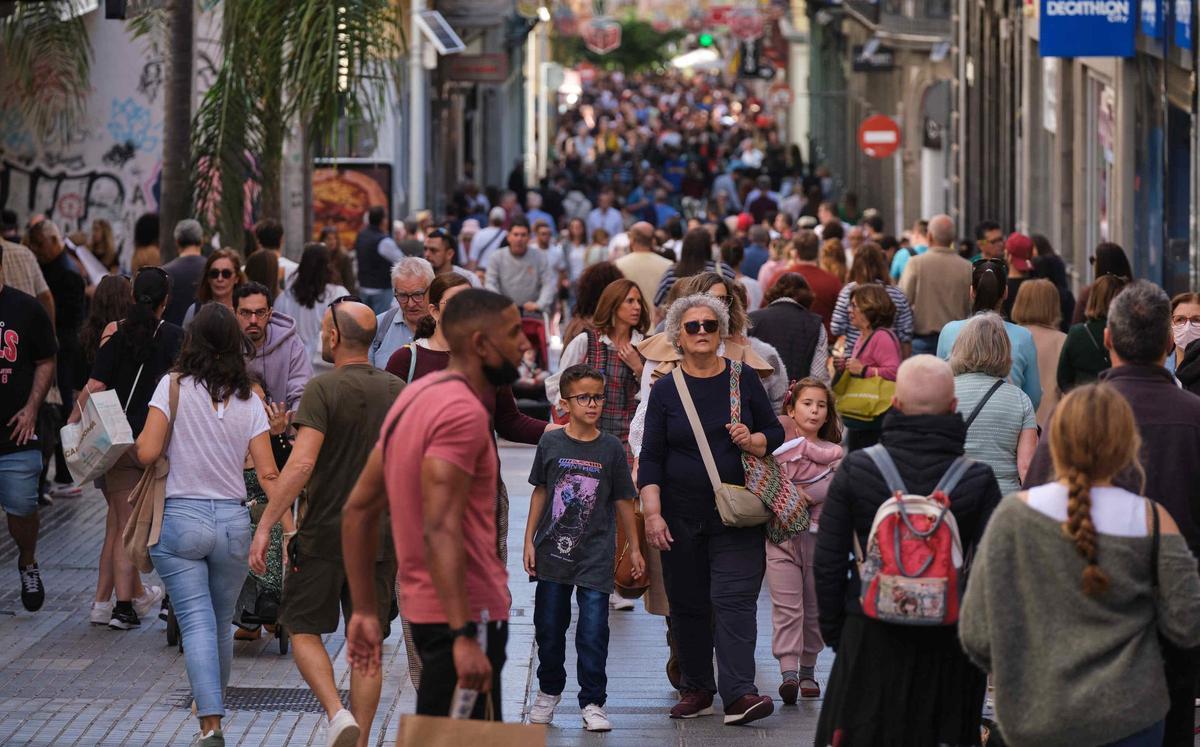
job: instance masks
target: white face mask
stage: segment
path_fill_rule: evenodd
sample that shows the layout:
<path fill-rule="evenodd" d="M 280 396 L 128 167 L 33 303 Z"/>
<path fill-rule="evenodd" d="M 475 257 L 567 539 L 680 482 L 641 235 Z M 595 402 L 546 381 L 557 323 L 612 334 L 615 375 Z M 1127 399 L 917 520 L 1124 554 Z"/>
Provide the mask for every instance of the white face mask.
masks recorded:
<path fill-rule="evenodd" d="M 1200 338 L 1200 325 L 1193 324 L 1187 321 L 1183 324 L 1171 326 L 1174 340 L 1177 347 L 1185 350 L 1190 343 Z"/>

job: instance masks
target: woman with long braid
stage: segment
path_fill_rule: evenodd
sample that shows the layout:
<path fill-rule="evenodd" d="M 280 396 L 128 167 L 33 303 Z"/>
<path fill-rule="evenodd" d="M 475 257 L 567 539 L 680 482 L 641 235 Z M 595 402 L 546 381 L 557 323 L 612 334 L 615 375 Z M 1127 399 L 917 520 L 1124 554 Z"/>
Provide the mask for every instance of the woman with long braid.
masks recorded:
<path fill-rule="evenodd" d="M 1107 384 L 1087 384 L 1074 390 L 1060 402 L 1050 424 L 1050 447 L 1058 481 L 1007 497 L 993 513 L 971 570 L 958 628 L 965 649 L 975 663 L 991 673 L 995 689 L 995 711 L 1003 738 L 1010 745 L 1162 745 L 1169 700 L 1159 636 L 1182 648 L 1200 645 L 1200 582 L 1195 561 L 1170 514 L 1151 500 L 1112 485 L 1115 476 L 1129 471 L 1145 479 L 1137 459 L 1141 442 L 1129 403 Z"/>

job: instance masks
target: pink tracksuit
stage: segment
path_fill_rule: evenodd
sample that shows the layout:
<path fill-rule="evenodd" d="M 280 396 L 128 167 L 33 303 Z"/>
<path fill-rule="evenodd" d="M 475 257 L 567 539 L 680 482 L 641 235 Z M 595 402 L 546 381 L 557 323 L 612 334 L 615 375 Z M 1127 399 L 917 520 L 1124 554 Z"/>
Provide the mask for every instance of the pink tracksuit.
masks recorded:
<path fill-rule="evenodd" d="M 766 544 L 766 578 L 772 601 L 773 634 L 772 651 L 782 671 L 797 670 L 800 665 L 813 666 L 824 644 L 820 635 L 816 594 L 812 568 L 820 513 L 834 472 L 844 455 L 842 447 L 823 440 L 814 441 L 801 437 L 784 443 L 775 453 L 784 474 L 810 498 L 811 530 L 798 534 L 779 546 L 768 540 Z"/>

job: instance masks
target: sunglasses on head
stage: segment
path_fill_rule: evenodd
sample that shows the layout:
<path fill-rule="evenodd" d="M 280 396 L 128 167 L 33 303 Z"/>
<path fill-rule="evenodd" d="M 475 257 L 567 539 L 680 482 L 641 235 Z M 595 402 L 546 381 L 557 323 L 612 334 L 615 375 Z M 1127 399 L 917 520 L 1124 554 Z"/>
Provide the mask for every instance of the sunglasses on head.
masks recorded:
<path fill-rule="evenodd" d="M 208 277 L 211 279 L 215 279 L 219 278 L 224 279 L 231 279 L 234 275 L 234 271 L 229 269 L 211 269 L 208 273 Z"/>
<path fill-rule="evenodd" d="M 341 335 L 337 317 L 336 307 L 342 303 L 349 302 L 362 303 L 361 299 L 357 296 L 353 295 L 345 295 L 337 298 L 332 301 L 329 307 L 331 312 L 331 318 L 334 328 L 338 333 L 339 337 Z"/>
<path fill-rule="evenodd" d="M 441 228 L 437 228 L 430 231 L 426 234 L 426 238 L 432 238 L 446 240 L 450 240 L 450 234 L 445 230 Z"/>
<path fill-rule="evenodd" d="M 702 328 L 705 333 L 713 334 L 717 332 L 719 328 L 719 323 L 717 320 L 710 319 L 701 321 L 689 321 L 684 323 L 683 327 L 686 333 L 693 336 L 700 334 Z"/>
<path fill-rule="evenodd" d="M 973 262 L 973 268 L 981 267 L 979 266 L 990 263 L 1001 269 L 1003 274 L 1007 274 L 1008 266 L 1004 260 L 997 258 L 981 257 L 976 258 Z"/>

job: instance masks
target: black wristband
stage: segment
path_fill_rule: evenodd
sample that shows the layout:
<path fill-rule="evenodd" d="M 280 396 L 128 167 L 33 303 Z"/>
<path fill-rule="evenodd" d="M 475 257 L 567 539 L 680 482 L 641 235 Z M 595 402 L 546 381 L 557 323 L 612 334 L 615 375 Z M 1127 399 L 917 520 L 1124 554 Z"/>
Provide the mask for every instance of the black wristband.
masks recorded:
<path fill-rule="evenodd" d="M 467 637 L 472 639 L 476 638 L 478 631 L 477 623 L 471 621 L 460 627 L 449 631 L 452 638 L 456 639 L 460 637 Z"/>

